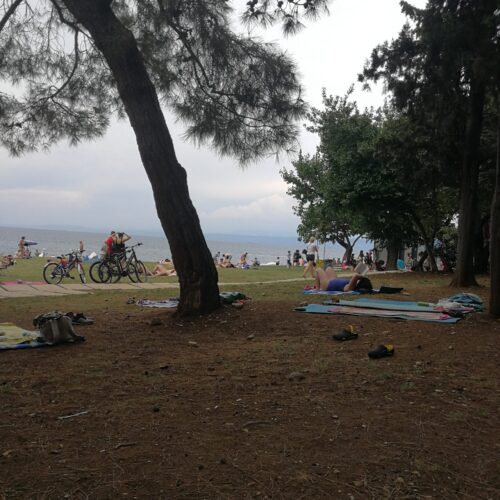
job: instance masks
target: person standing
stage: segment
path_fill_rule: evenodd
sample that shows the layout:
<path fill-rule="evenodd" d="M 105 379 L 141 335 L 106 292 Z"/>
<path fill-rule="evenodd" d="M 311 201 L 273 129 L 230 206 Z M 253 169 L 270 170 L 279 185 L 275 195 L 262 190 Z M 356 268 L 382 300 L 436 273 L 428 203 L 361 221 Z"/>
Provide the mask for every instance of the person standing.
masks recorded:
<path fill-rule="evenodd" d="M 303 273 L 302 277 L 306 277 L 307 274 L 310 273 L 311 277 L 315 279 L 315 261 L 319 253 L 318 247 L 315 242 L 315 238 L 311 237 L 306 247 L 306 267 Z"/>
<path fill-rule="evenodd" d="M 289 270 L 292 266 L 292 257 L 291 252 L 292 251 L 288 250 L 287 257 L 287 267 Z"/>
<path fill-rule="evenodd" d="M 124 232 L 118 232 L 113 236 L 112 240 L 111 253 L 120 253 L 124 252 L 125 248 L 125 242 L 126 242 L 132 238 L 126 233 Z"/>
<path fill-rule="evenodd" d="M 109 236 L 106 239 L 102 248 L 102 259 L 110 257 L 111 253 L 111 249 L 113 244 L 113 239 L 115 235 L 115 231 L 111 231 Z"/>
<path fill-rule="evenodd" d="M 22 236 L 18 243 L 18 248 L 16 253 L 16 257 L 22 259 L 26 258 L 25 257 L 25 236 Z"/>

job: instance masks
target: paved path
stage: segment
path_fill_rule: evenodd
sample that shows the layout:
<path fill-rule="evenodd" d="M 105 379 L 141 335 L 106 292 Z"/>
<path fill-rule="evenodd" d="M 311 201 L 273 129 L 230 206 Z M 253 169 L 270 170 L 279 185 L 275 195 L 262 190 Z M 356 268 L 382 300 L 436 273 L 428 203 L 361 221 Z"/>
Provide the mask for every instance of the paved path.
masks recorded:
<path fill-rule="evenodd" d="M 102 284 L 91 283 L 87 284 L 62 284 L 58 285 L 48 284 L 32 284 L 23 282 L 18 284 L 0 285 L 0 299 L 5 298 L 20 298 L 36 296 L 47 296 L 70 295 L 91 293 L 95 290 L 125 290 L 132 291 L 162 289 L 179 289 L 179 283 L 124 283 Z M 296 279 L 289 279 L 268 281 L 229 283 L 220 283 L 221 286 L 240 286 L 252 284 L 277 283 L 284 282 L 304 281 L 303 277 Z"/>
<path fill-rule="evenodd" d="M 41 284 L 19 283 L 21 284 L 0 285 L 0 299 L 5 298 L 17 298 L 37 296 L 47 296 L 70 295 L 91 293 L 96 290 L 127 290 L 132 291 L 158 289 L 167 289 L 178 288 L 178 283 L 126 283 L 104 284 L 62 284 L 58 285 L 48 284 Z"/>

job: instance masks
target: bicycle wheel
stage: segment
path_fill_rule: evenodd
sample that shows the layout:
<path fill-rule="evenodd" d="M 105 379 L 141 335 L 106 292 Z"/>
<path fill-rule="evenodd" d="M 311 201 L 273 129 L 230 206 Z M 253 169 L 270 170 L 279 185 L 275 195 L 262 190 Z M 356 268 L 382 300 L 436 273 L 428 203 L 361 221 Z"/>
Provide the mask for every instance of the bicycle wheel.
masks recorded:
<path fill-rule="evenodd" d="M 111 275 L 110 282 L 114 283 L 118 282 L 121 278 L 123 276 L 127 274 L 122 271 L 121 262 L 111 261 L 108 263 L 108 267 L 110 270 Z"/>
<path fill-rule="evenodd" d="M 102 263 L 102 261 L 96 261 L 90 266 L 89 271 L 89 275 L 92 281 L 96 283 L 102 283 L 99 276 L 98 269 L 99 267 Z"/>
<path fill-rule="evenodd" d="M 146 267 L 142 261 L 138 260 L 135 265 L 137 281 L 140 282 L 147 282 L 149 277 Z"/>
<path fill-rule="evenodd" d="M 99 262 L 97 267 L 98 281 L 98 282 L 103 283 L 110 283 L 112 278 L 112 273 L 108 262 Z"/>
<path fill-rule="evenodd" d="M 49 263 L 44 266 L 43 271 L 43 276 L 45 281 L 49 284 L 58 284 L 62 281 L 64 274 L 64 270 L 60 264 L 54 263 Z"/>
<path fill-rule="evenodd" d="M 135 265 L 132 263 L 128 263 L 127 266 L 127 275 L 129 278 L 131 282 L 136 283 L 138 280 L 137 275 L 137 271 Z"/>
<path fill-rule="evenodd" d="M 81 282 L 84 284 L 86 284 L 86 277 L 84 269 L 82 265 L 83 264 L 78 263 L 77 265 L 77 269 L 80 277 Z"/>
<path fill-rule="evenodd" d="M 101 262 L 98 268 L 98 273 L 99 279 L 101 283 L 115 283 L 119 281 L 121 277 L 121 269 L 116 263 L 112 261 L 106 262 Z"/>

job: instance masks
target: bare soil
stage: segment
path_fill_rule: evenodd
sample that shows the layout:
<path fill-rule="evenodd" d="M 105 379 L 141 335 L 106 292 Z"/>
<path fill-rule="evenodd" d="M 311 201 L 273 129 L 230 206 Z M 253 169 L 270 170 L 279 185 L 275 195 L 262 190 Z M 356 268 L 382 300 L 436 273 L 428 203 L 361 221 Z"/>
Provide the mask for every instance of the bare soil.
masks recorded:
<path fill-rule="evenodd" d="M 301 314 L 293 311 L 297 300 L 253 299 L 240 310 L 227 306 L 212 316 L 185 321 L 174 317 L 171 310 L 143 309 L 131 304 L 115 311 L 106 301 L 85 312 L 96 319 L 95 325 L 75 327 L 87 340 L 82 344 L 0 353 L 0 499 L 37 498 L 163 498 L 168 499 L 229 498 L 330 498 L 349 499 L 379 498 L 500 499 L 498 383 L 500 322 L 491 320 L 486 313 L 476 313 L 455 325 L 367 318 Z M 421 284 L 413 278 L 409 300 L 435 300 L 455 291 Z M 395 345 L 395 357 L 376 360 L 368 359 L 367 350 L 385 341 Z M 331 335 L 349 323 L 361 334 L 357 340 L 341 343 L 332 341 Z M 27 307 L 22 319 L 14 309 L 2 315 L 2 321 L 13 321 L 27 328 L 37 312 Z M 487 300 L 487 289 L 475 290 Z"/>

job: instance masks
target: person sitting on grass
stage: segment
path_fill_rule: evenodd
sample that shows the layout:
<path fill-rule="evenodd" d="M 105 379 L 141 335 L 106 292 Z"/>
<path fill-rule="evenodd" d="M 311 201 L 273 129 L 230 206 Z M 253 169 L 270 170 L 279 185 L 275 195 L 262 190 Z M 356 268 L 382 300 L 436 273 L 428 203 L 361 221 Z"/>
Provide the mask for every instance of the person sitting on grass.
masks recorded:
<path fill-rule="evenodd" d="M 0 257 L 0 268 L 2 268 L 4 269 L 15 264 L 16 263 L 12 255 L 8 254 L 10 255 Z"/>
<path fill-rule="evenodd" d="M 363 293 L 368 293 L 372 291 L 373 287 L 371 281 L 366 277 L 356 274 L 350 278 L 338 278 L 335 270 L 329 267 L 324 270 L 320 268 L 316 269 L 316 275 L 315 288 L 320 290 L 329 291 L 338 291 L 342 292 L 355 291 L 359 291 Z"/>

